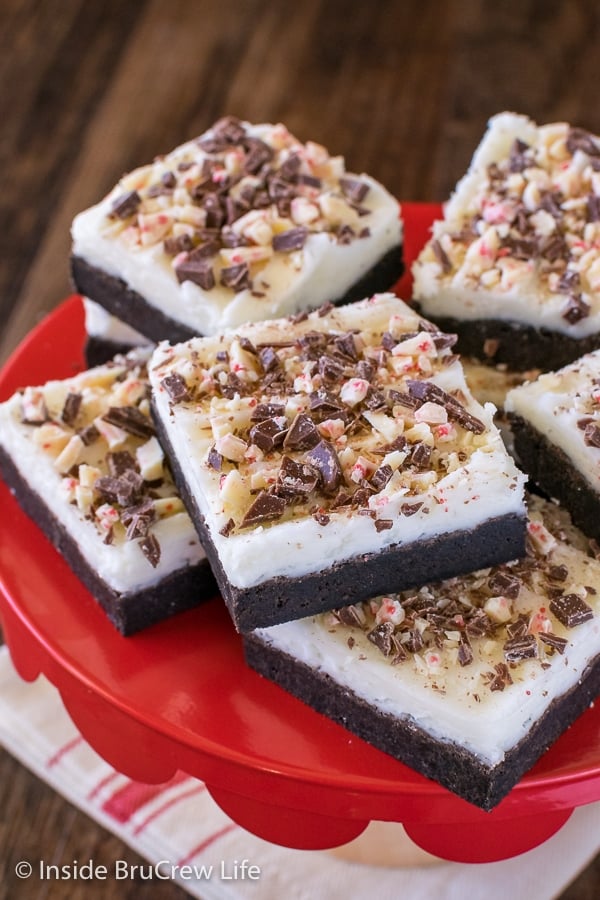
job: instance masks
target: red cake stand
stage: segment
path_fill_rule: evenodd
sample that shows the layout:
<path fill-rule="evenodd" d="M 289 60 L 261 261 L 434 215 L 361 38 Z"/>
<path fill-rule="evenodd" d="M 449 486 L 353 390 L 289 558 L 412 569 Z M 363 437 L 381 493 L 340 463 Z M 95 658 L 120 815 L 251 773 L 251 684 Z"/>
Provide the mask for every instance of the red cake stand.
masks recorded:
<path fill-rule="evenodd" d="M 88 742 L 115 768 L 137 780 L 159 784 L 181 770 L 203 780 L 218 805 L 243 827 L 272 842 L 303 849 L 330 848 L 360 835 L 370 820 L 401 822 L 414 841 L 432 854 L 455 861 L 484 862 L 511 857 L 542 843 L 564 824 L 575 807 L 600 799 L 600 707 L 590 708 L 560 739 L 494 810 L 486 814 L 357 738 L 250 670 L 244 663 L 241 643 L 219 598 L 127 639 L 120 636 L 36 525 L 24 515 L 4 485 L 0 485 L 0 607 L 6 640 L 20 676 L 31 682 L 42 672 L 59 690 L 68 712 Z M 0 376 L 0 399 L 5 399 L 18 387 L 72 374 L 82 368 L 83 316 L 80 298 L 70 298 L 38 326 L 19 347 Z M 425 237 L 438 206 L 405 204 L 409 264 Z M 410 290 L 409 280 L 404 279 L 400 289 Z"/>

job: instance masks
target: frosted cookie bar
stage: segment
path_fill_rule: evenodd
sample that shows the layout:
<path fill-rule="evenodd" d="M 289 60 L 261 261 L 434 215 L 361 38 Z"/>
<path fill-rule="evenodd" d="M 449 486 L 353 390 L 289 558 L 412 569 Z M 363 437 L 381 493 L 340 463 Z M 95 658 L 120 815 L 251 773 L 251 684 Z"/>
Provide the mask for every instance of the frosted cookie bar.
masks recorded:
<path fill-rule="evenodd" d="M 84 353 L 87 366 L 91 367 L 102 364 L 111 359 L 117 354 L 129 352 L 136 347 L 148 345 L 150 341 L 130 326 L 109 313 L 105 308 L 87 298 L 83 298 L 86 336 L 85 340 Z"/>
<path fill-rule="evenodd" d="M 493 118 L 468 170 L 445 207 L 443 220 L 434 223 L 432 237 L 414 264 L 414 295 L 424 314 L 435 320 L 443 329 L 458 332 L 460 352 L 522 370 L 537 366 L 546 371 L 560 367 L 600 345 L 600 138 L 562 122 L 540 126 L 524 116 L 505 112 Z"/>
<path fill-rule="evenodd" d="M 516 453 L 522 465 L 534 481 L 549 495 L 558 499 L 570 512 L 576 524 L 590 537 L 600 541 L 600 351 L 595 351 L 554 373 L 543 374 L 536 380 L 514 389 L 507 394 L 506 405 Z"/>
<path fill-rule="evenodd" d="M 33 518 L 102 606 L 112 623 L 126 635 L 196 604 L 214 594 L 216 588 L 202 548 L 170 474 L 150 416 L 146 363 L 151 350 L 140 350 L 65 380 L 51 381 L 40 387 L 26 387 L 0 406 L 0 473 L 27 514 Z"/>
<path fill-rule="evenodd" d="M 248 326 L 174 346 L 160 344 L 150 363 L 154 410 L 161 439 L 235 624 L 241 632 L 298 617 L 393 588 L 399 589 L 516 557 L 524 553 L 523 478 L 507 454 L 492 419 L 493 408 L 482 408 L 469 394 L 458 358 L 451 353 L 455 336 L 444 334 L 389 293 L 354 304 Z"/>
<path fill-rule="evenodd" d="M 589 706 L 600 690 L 600 562 L 590 553 L 587 540 L 570 522 L 567 512 L 539 498 L 531 498 L 527 555 L 524 559 L 411 591 L 389 594 L 312 618 L 281 624 L 243 636 L 247 660 L 254 669 L 361 737 L 484 810 L 494 808 L 558 736 Z"/>
<path fill-rule="evenodd" d="M 313 142 L 301 143 L 282 125 L 252 125 L 227 116 L 199 137 L 123 177 L 103 201 L 77 216 L 73 223 L 72 274 L 76 289 L 152 340 L 184 340 L 197 334 L 210 335 L 228 327 L 289 314 L 328 302 L 347 302 L 392 287 L 402 272 L 402 227 L 398 202 L 371 176 L 348 174 L 342 156 L 331 156 L 324 147 Z"/>

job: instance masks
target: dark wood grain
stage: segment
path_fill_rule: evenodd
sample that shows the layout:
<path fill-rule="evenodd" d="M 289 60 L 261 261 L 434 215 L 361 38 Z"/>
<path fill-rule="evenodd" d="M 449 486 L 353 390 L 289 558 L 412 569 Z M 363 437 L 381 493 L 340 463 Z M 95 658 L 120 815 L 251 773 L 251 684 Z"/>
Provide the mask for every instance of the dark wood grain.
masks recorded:
<path fill-rule="evenodd" d="M 33 325 L 69 292 L 67 269 L 70 223 L 75 213 L 99 199 L 122 173 L 200 132 L 226 112 L 257 121 L 281 120 L 302 139 L 313 139 L 344 155 L 350 168 L 374 174 L 402 199 L 443 200 L 463 172 L 491 114 L 506 109 L 527 113 L 541 121 L 565 119 L 600 133 L 600 105 L 597 100 L 600 9 L 597 0 L 391 0 L 367 3 L 362 0 L 270 0 L 127 0 L 1 0 L 0 17 L 0 360 L 4 359 Z M 29 857 L 66 861 L 93 857 L 100 863 L 137 857 L 5 755 L 0 755 L 0 861 L 0 898 L 65 898 L 65 885 L 17 883 L 12 873 L 16 860 Z M 68 897 L 182 897 L 185 893 L 171 884 L 71 884 Z M 567 900 L 591 900 L 600 890 L 600 858 L 562 895 Z"/>

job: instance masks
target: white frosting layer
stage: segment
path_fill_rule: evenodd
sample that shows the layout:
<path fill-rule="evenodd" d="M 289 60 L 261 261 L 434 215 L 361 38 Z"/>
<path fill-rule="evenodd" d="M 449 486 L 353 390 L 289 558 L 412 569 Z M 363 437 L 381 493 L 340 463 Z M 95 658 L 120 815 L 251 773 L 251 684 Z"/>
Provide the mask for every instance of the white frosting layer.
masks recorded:
<path fill-rule="evenodd" d="M 542 592 L 535 594 L 523 586 L 514 604 L 516 612 L 532 613 L 541 608 L 551 624 L 552 632 L 568 639 L 564 654 L 545 655 L 541 642 L 540 658 L 522 661 L 510 667 L 512 682 L 501 690 L 491 691 L 487 675 L 497 662 L 503 662 L 502 641 L 491 641 L 485 637 L 470 642 L 475 656 L 473 662 L 463 667 L 443 656 L 441 667 L 429 667 L 422 654 L 409 655 L 406 660 L 394 666 L 368 639 L 360 628 L 333 624 L 331 616 L 308 618 L 255 631 L 263 641 L 323 674 L 383 712 L 403 720 L 409 719 L 434 739 L 462 747 L 490 767 L 500 764 L 509 750 L 517 745 L 553 701 L 577 685 L 589 664 L 600 655 L 600 563 L 572 547 L 559 544 L 549 554 L 548 564 L 567 565 L 570 573 L 563 589 L 581 591 L 583 584 L 595 586 L 599 593 L 586 595 L 586 601 L 594 611 L 594 618 L 574 628 L 564 628 L 547 609 L 548 597 Z M 350 634 L 356 643 L 350 648 L 348 644 Z"/>
<path fill-rule="evenodd" d="M 583 338 L 600 330 L 600 260 L 597 222 L 584 223 L 587 193 L 600 194 L 600 182 L 588 156 L 579 149 L 571 156 L 565 144 L 570 127 L 564 122 L 539 127 L 525 116 L 503 113 L 492 118 L 467 173 L 459 182 L 444 210 L 444 219 L 433 224 L 432 235 L 446 253 L 451 267 L 445 272 L 429 241 L 414 265 L 414 295 L 430 318 L 450 316 L 465 320 L 484 319 L 509 320 L 579 338 Z M 571 323 L 563 315 L 569 300 L 569 290 L 558 286 L 560 271 L 551 265 L 543 272 L 539 262 L 514 255 L 501 244 L 513 222 L 514 211 L 521 203 L 538 239 L 550 238 L 557 228 L 550 214 L 535 211 L 546 191 L 559 191 L 562 195 L 563 226 L 571 254 L 568 269 L 579 273 L 581 297 L 589 307 L 589 314 Z M 509 195 L 507 200 L 492 199 L 487 170 L 491 164 L 506 165 L 515 140 L 523 141 L 534 150 L 538 165 L 522 171 L 508 175 Z M 456 237 L 473 219 L 477 220 L 477 233 L 464 241 Z"/>
<path fill-rule="evenodd" d="M 85 326 L 86 332 L 89 336 L 121 344 L 136 346 L 147 345 L 149 342 L 147 338 L 127 324 L 111 314 L 101 306 L 88 298 L 84 298 Z"/>
<path fill-rule="evenodd" d="M 64 478 L 57 469 L 53 457 L 42 449 L 33 438 L 37 428 L 22 423 L 22 395 L 16 394 L 0 406 L 0 443 L 30 488 L 35 491 L 73 539 L 90 567 L 114 590 L 125 593 L 134 592 L 153 586 L 179 569 L 200 562 L 205 556 L 187 512 L 179 512 L 155 521 L 151 529 L 160 546 L 160 560 L 154 569 L 143 553 L 137 540 L 118 539 L 106 544 L 95 523 L 70 500 L 65 491 Z M 65 396 L 67 390 L 80 391 L 85 374 L 60 382 L 50 382 L 44 387 Z M 86 460 L 93 463 L 93 448 Z M 106 367 L 98 367 L 95 371 L 104 371 Z"/>
<path fill-rule="evenodd" d="M 600 426 L 600 350 L 581 357 L 575 362 L 554 373 L 543 374 L 536 380 L 513 389 L 507 395 L 505 409 L 522 417 L 567 455 L 583 477 L 587 480 L 595 491 L 600 491 L 600 449 L 585 443 L 584 430 L 577 425 L 582 419 Z"/>
<path fill-rule="evenodd" d="M 255 297 L 248 288 L 237 293 L 217 283 L 211 290 L 205 290 L 190 281 L 178 282 L 171 258 L 165 254 L 161 241 L 145 246 L 131 243 L 111 230 L 109 216 L 114 200 L 126 190 L 147 182 L 150 172 L 176 167 L 179 161 L 194 159 L 200 167 L 206 156 L 196 142 L 188 142 L 150 166 L 136 170 L 119 183 L 100 203 L 76 216 L 72 226 L 73 253 L 109 274 L 123 279 L 151 305 L 201 334 L 212 335 L 221 329 L 289 314 L 339 298 L 372 267 L 387 251 L 401 243 L 402 233 L 398 202 L 377 182 L 366 174 L 359 177 L 370 188 L 361 205 L 369 214 L 356 218 L 358 227 L 369 227 L 369 237 L 353 239 L 349 244 L 339 243 L 331 233 L 310 231 L 303 249 L 294 253 L 276 252 L 263 264 L 255 288 L 265 296 Z M 277 139 L 283 126 L 247 125 L 248 134 L 271 143 Z M 286 140 L 294 150 L 304 147 L 284 131 Z"/>
<path fill-rule="evenodd" d="M 182 371 L 196 353 L 203 359 L 228 346 L 235 336 L 248 338 L 256 345 L 289 338 L 292 327 L 287 319 L 243 327 L 214 339 L 197 339 L 173 348 L 161 343 L 150 362 L 150 376 L 156 408 L 164 425 L 176 459 L 203 516 L 229 582 L 240 588 L 250 587 L 277 576 L 295 578 L 357 556 L 382 550 L 396 544 L 408 544 L 457 530 L 471 529 L 495 516 L 524 513 L 523 478 L 507 454 L 493 419 L 494 409 L 468 400 L 469 410 L 486 425 L 478 446 L 467 444 L 466 461 L 416 494 L 401 486 L 372 497 L 369 507 L 392 522 L 390 529 L 378 532 L 371 518 L 346 509 L 331 510 L 329 524 L 319 524 L 311 515 L 260 525 L 226 537 L 221 533 L 231 514 L 220 490 L 222 475 L 205 463 L 214 438 L 200 404 L 177 404 L 172 407 L 161 381 L 168 371 Z M 392 295 L 380 295 L 370 300 L 334 310 L 324 317 L 313 314 L 294 329 L 298 335 L 312 330 L 382 334 L 393 316 L 402 321 L 406 333 L 419 321 L 412 310 Z M 436 373 L 434 381 L 447 391 L 458 389 L 471 398 L 459 363 L 455 362 Z M 408 501 L 423 505 L 413 516 L 401 515 L 401 507 Z"/>

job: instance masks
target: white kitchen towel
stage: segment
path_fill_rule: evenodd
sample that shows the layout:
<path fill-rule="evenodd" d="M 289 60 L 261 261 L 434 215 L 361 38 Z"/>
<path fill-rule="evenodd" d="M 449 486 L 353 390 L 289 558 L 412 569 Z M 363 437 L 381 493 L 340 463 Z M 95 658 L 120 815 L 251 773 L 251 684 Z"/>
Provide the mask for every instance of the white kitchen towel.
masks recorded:
<path fill-rule="evenodd" d="M 557 897 L 600 849 L 600 802 L 578 809 L 563 829 L 543 845 L 511 860 L 481 865 L 442 863 L 432 866 L 392 869 L 342 861 L 325 852 L 291 850 L 267 843 L 236 825 L 215 805 L 201 782 L 181 773 L 164 785 L 144 785 L 122 776 L 101 759 L 82 738 L 64 710 L 58 692 L 41 676 L 33 685 L 22 681 L 16 674 L 5 646 L 0 649 L 0 742 L 16 758 L 74 804 L 148 860 L 150 876 L 158 863 L 160 876 L 172 876 L 190 895 L 207 900 L 326 900 L 371 900 L 375 891 L 379 900 L 431 900 L 462 900 L 465 896 L 484 897 L 488 900 L 550 900 Z M 108 878 L 128 877 L 124 867 L 108 873 Z"/>

